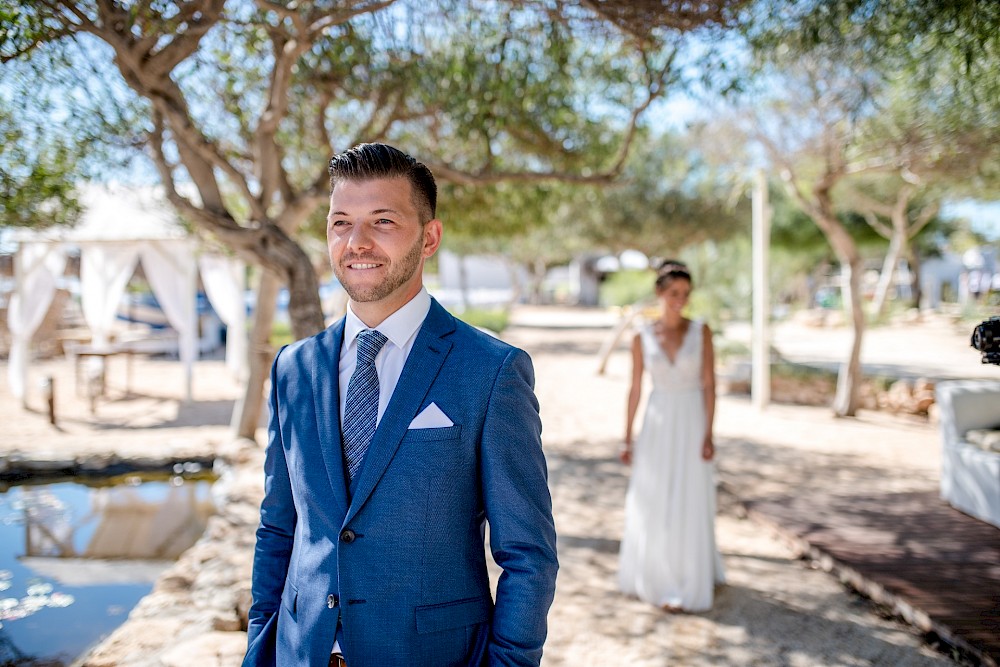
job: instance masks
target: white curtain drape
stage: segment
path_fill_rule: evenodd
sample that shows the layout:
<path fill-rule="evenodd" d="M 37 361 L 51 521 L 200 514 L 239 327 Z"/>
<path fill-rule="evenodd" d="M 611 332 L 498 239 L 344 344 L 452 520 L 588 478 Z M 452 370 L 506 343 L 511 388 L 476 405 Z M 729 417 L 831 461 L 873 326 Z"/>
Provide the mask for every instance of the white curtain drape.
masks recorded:
<path fill-rule="evenodd" d="M 139 247 L 134 243 L 104 243 L 89 243 L 81 245 L 81 306 L 85 320 L 91 332 L 93 346 L 99 347 L 108 345 L 111 331 L 122 296 L 129 280 L 134 272 L 139 255 Z"/>
<path fill-rule="evenodd" d="M 56 279 L 63 274 L 65 267 L 65 253 L 61 246 L 43 243 L 22 243 L 16 256 L 15 275 L 18 288 L 10 301 L 8 312 L 8 326 L 13 338 L 8 361 L 8 382 L 13 396 L 23 400 L 26 391 L 30 344 L 32 336 L 41 323 L 51 304 L 56 288 Z"/>
<path fill-rule="evenodd" d="M 246 309 L 244 297 L 245 283 L 245 266 L 243 262 L 236 259 L 218 255 L 204 254 L 199 259 L 201 278 L 209 301 L 220 318 L 227 327 L 226 344 L 226 366 L 237 379 L 244 380 L 248 373 L 248 344 L 246 328 Z"/>
<path fill-rule="evenodd" d="M 191 390 L 193 363 L 197 356 L 198 332 L 196 306 L 196 265 L 194 261 L 195 244 L 191 242 L 173 241 L 163 243 L 152 241 L 143 244 L 141 248 L 141 260 L 146 277 L 166 317 L 179 336 L 179 357 L 185 368 L 187 391 L 187 399 L 191 401 Z"/>

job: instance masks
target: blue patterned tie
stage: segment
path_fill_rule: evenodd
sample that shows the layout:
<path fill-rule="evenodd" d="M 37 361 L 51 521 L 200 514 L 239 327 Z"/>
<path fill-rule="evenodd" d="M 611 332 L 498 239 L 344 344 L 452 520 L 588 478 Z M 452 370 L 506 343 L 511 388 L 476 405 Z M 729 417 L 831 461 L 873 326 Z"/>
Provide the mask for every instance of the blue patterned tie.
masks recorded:
<path fill-rule="evenodd" d="M 365 456 L 368 445 L 376 429 L 377 413 L 379 402 L 379 382 L 374 362 L 375 358 L 387 339 L 383 334 L 376 330 L 364 330 L 357 337 L 357 364 L 348 385 L 343 429 L 344 451 L 348 466 L 349 480 L 353 480 L 360 468 Z"/>

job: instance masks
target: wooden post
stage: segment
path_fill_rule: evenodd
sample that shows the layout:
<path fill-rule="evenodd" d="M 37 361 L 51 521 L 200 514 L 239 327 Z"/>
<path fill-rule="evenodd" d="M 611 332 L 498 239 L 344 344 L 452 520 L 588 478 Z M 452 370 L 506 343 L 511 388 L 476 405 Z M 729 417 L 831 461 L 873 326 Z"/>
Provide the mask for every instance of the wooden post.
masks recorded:
<path fill-rule="evenodd" d="M 770 403 L 770 344 L 769 317 L 770 311 L 769 272 L 770 214 L 767 195 L 767 181 L 763 170 L 758 170 L 755 175 L 752 199 L 752 332 L 751 355 L 751 398 L 753 406 L 761 411 Z"/>
<path fill-rule="evenodd" d="M 43 378 L 42 385 L 43 395 L 47 404 L 49 420 L 51 425 L 56 426 L 55 393 L 54 380 L 53 376 L 49 375 Z"/>

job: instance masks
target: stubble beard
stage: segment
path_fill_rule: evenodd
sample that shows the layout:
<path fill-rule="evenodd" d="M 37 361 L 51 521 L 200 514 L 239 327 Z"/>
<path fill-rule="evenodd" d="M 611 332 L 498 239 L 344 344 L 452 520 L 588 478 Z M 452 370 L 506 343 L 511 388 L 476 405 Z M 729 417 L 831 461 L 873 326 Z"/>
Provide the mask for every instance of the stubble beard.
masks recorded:
<path fill-rule="evenodd" d="M 343 259 L 340 264 L 333 265 L 335 275 L 352 301 L 362 303 L 380 301 L 388 297 L 412 278 L 419 268 L 424 241 L 422 233 L 417 241 L 398 262 L 391 265 L 390 271 L 382 282 L 368 287 L 352 285 L 346 279 L 348 271 L 345 264 L 356 262 L 364 262 L 366 258 L 359 256 L 353 256 Z"/>

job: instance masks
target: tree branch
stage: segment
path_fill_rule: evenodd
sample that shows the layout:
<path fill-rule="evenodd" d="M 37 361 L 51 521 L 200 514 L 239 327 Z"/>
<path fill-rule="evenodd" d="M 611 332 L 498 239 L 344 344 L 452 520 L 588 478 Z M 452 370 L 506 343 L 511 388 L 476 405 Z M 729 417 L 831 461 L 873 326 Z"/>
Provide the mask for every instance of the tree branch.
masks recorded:
<path fill-rule="evenodd" d="M 851 198 L 855 200 L 862 210 L 873 212 L 887 218 L 892 218 L 893 207 L 875 199 L 865 193 L 851 187 Z"/>
<path fill-rule="evenodd" d="M 313 40 L 333 26 L 340 25 L 359 15 L 375 12 L 388 7 L 396 2 L 396 0 L 359 0 L 357 5 L 334 12 L 318 8 L 308 19 L 309 26 L 308 30 Z"/>
<path fill-rule="evenodd" d="M 555 181 L 578 184 L 608 184 L 614 182 L 619 174 L 612 170 L 591 174 L 576 173 L 563 171 L 533 172 L 493 171 L 468 171 L 457 169 L 445 164 L 424 160 L 425 164 L 439 177 L 458 185 L 486 185 L 507 182 L 534 183 Z"/>
<path fill-rule="evenodd" d="M 940 210 L 940 202 L 935 202 L 922 209 L 913 223 L 909 227 L 907 239 L 912 239 L 937 215 Z"/>
<path fill-rule="evenodd" d="M 613 183 L 621 174 L 637 133 L 639 120 L 655 99 L 660 96 L 665 88 L 664 82 L 668 73 L 672 71 L 672 65 L 677 53 L 675 49 L 670 55 L 663 67 L 647 79 L 647 98 L 632 110 L 620 145 L 610 167 L 597 173 L 578 173 L 554 170 L 550 171 L 518 172 L 493 169 L 490 161 L 482 168 L 474 171 L 457 169 L 447 164 L 425 161 L 435 174 L 446 180 L 459 185 L 488 185 L 503 182 L 535 183 L 552 181 L 585 185 L 602 185 Z M 650 75 L 651 69 L 647 67 L 646 72 Z"/>
<path fill-rule="evenodd" d="M 173 174 L 174 167 L 167 158 L 164 149 L 165 122 L 160 112 L 153 112 L 154 129 L 149 135 L 149 145 L 152 153 L 153 161 L 165 189 L 166 195 L 171 204 L 183 215 L 190 217 L 201 226 L 222 237 L 230 237 L 242 227 L 229 216 L 221 211 L 212 212 L 204 206 L 198 206 L 189 199 L 179 193 Z"/>
<path fill-rule="evenodd" d="M 861 211 L 862 215 L 866 221 L 873 230 L 885 239 L 891 239 L 892 235 L 892 229 L 880 221 L 875 211 L 869 209 Z"/>
<path fill-rule="evenodd" d="M 176 25 L 187 24 L 187 29 L 182 32 L 174 32 L 172 37 L 155 55 L 152 50 L 160 41 L 162 33 L 158 34 L 156 30 L 150 32 L 152 43 L 147 52 L 148 58 L 148 71 L 155 76 L 167 76 L 181 62 L 197 51 L 202 39 L 220 21 L 226 0 L 201 0 L 196 4 L 189 3 L 181 5 L 181 13 L 170 21 Z"/>

